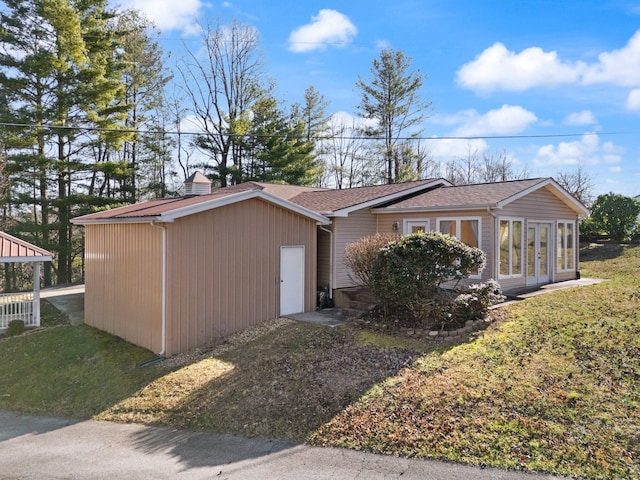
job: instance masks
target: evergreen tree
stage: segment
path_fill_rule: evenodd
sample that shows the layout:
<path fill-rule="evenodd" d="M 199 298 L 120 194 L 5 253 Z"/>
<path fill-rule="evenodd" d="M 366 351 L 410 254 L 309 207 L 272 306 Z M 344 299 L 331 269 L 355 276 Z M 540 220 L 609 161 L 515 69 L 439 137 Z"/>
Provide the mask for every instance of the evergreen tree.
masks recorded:
<path fill-rule="evenodd" d="M 369 137 L 383 139 L 382 156 L 386 164 L 387 182 L 392 183 L 407 175 L 406 171 L 402 172 L 402 150 L 407 145 L 400 145 L 407 138 L 417 138 L 422 134 L 421 123 L 427 110 L 431 104 L 420 100 L 420 91 L 426 77 L 417 70 L 410 71 L 411 59 L 398 50 L 383 49 L 379 58 L 372 61 L 371 80 L 367 81 L 360 78 L 355 85 L 360 89 L 362 97 L 358 109 L 361 116 L 366 119 L 375 121 L 375 125 L 365 129 L 364 134 Z"/>
<path fill-rule="evenodd" d="M 320 163 L 314 153 L 314 142 L 306 139 L 305 132 L 306 124 L 304 118 L 299 117 L 299 110 L 294 107 L 288 116 L 278 108 L 277 101 L 271 97 L 264 97 L 254 104 L 250 122 L 245 130 L 246 134 L 242 145 L 245 151 L 246 171 L 243 180 L 253 180 L 300 185 L 311 185 L 317 182 L 321 172 Z"/>
<path fill-rule="evenodd" d="M 89 200 L 74 189 L 75 177 L 90 169 L 86 163 L 86 152 L 105 144 L 117 144 L 123 137 L 116 130 L 122 123 L 125 105 L 116 101 L 124 94 L 113 55 L 116 45 L 113 32 L 107 27 L 114 15 L 107 10 L 107 0 L 4 0 L 5 7 L 0 14 L 0 94 L 7 99 L 3 114 L 12 117 L 15 123 L 29 126 L 14 129 L 12 137 L 8 142 L 8 173 L 13 176 L 15 188 L 11 200 L 22 213 L 29 213 L 16 228 L 24 233 L 31 232 L 31 240 L 56 253 L 55 273 L 58 284 L 72 282 L 73 230 L 70 220 L 80 206 Z M 52 283 L 52 273 L 47 263 L 44 274 L 44 285 Z M 94 134 L 89 133 L 93 127 L 107 129 Z"/>

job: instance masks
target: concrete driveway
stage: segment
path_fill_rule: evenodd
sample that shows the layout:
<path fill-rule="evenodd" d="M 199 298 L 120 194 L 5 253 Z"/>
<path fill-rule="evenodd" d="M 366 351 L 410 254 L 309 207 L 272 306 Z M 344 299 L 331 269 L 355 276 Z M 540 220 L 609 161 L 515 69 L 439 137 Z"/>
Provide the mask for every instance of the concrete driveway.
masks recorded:
<path fill-rule="evenodd" d="M 339 449 L 310 447 L 282 442 L 145 427 L 141 425 L 35 417 L 0 411 L 0 479 L 42 480 L 47 479 L 145 480 L 220 479 L 302 480 L 309 479 L 354 479 L 467 480 L 541 480 L 560 479 L 560 477 L 530 474 L 494 469 L 485 469 L 443 462 L 399 458 Z"/>

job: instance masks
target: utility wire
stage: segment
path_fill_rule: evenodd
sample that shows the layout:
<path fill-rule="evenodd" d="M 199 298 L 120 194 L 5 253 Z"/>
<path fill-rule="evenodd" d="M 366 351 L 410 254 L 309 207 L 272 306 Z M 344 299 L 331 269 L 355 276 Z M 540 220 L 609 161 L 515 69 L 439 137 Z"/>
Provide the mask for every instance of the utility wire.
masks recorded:
<path fill-rule="evenodd" d="M 155 135 L 176 135 L 199 136 L 208 136 L 206 132 L 164 130 L 145 130 L 125 128 L 84 127 L 49 125 L 25 124 L 20 123 L 0 122 L 0 127 L 34 128 L 38 129 L 57 130 L 83 131 L 90 132 L 133 133 Z M 546 138 L 563 138 L 570 137 L 628 135 L 633 132 L 585 132 L 581 133 L 553 134 L 518 135 L 493 135 L 459 136 L 417 137 L 412 136 L 404 137 L 393 137 L 397 140 L 421 140 L 426 141 L 435 140 L 460 140 L 523 139 Z M 315 136 L 312 140 L 328 140 L 332 139 L 345 140 L 387 140 L 382 136 Z M 273 134 L 269 135 L 247 134 L 225 134 L 223 136 L 240 138 L 244 137 L 259 138 L 269 138 L 286 137 L 286 135 Z"/>

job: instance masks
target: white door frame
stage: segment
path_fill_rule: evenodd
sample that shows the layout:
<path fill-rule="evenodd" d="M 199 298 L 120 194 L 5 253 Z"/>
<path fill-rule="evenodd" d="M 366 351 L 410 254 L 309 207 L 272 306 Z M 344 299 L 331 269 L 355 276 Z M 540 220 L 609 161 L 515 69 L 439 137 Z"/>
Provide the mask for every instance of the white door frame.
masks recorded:
<path fill-rule="evenodd" d="M 526 285 L 539 285 L 549 283 L 551 279 L 551 259 L 554 258 L 552 246 L 552 222 L 538 221 L 528 221 L 526 233 L 527 256 Z M 546 240 L 544 237 L 544 231 L 546 227 Z"/>
<path fill-rule="evenodd" d="M 305 248 L 303 244 L 302 246 L 280 246 L 280 316 L 290 314 L 304 312 L 305 276 Z"/>

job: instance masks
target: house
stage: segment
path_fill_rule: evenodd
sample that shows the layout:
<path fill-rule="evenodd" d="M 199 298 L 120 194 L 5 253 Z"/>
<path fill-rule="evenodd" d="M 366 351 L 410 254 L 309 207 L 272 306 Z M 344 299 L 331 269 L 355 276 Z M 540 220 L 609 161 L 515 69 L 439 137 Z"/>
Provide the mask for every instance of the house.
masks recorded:
<path fill-rule="evenodd" d="M 42 262 L 52 261 L 52 253 L 6 233 L 0 231 L 0 263 L 33 263 L 33 291 L 29 292 L 5 293 L 0 294 L 0 333 L 9 327 L 9 323 L 14 320 L 20 320 L 28 327 L 36 327 L 40 325 L 40 274 Z"/>
<path fill-rule="evenodd" d="M 468 279 L 473 282 L 485 281 L 492 278 L 498 281 L 505 292 L 522 288 L 577 278 L 579 274 L 578 259 L 578 233 L 579 219 L 588 215 L 588 209 L 578 201 L 551 178 L 533 179 L 460 186 L 446 186 L 385 206 L 373 208 L 370 212 L 377 218 L 378 232 L 393 231 L 396 227 L 406 234 L 417 228 L 440 231 L 454 236 L 466 243 L 484 250 L 487 257 L 486 269 Z"/>
<path fill-rule="evenodd" d="M 550 177 L 477 185 L 454 186 L 444 179 L 429 179 L 413 182 L 338 190 L 249 182 L 212 191 L 206 177 L 196 173 L 185 184 L 186 196 L 149 201 L 76 218 L 73 222 L 85 226 L 85 322 L 166 356 L 175 354 L 276 316 L 314 310 L 316 287 L 327 287 L 332 295 L 355 285 L 343 260 L 345 246 L 361 237 L 381 232 L 409 233 L 439 229 L 487 252 L 487 267 L 469 280 L 476 282 L 495 277 L 506 290 L 575 278 L 578 274 L 577 242 L 578 220 L 589 212 Z"/>

